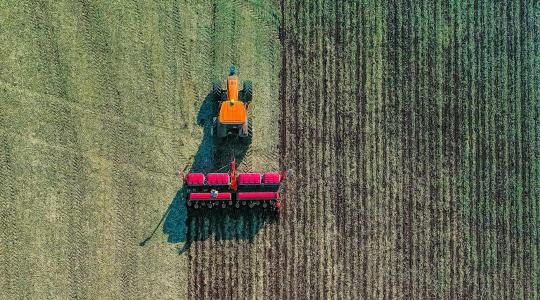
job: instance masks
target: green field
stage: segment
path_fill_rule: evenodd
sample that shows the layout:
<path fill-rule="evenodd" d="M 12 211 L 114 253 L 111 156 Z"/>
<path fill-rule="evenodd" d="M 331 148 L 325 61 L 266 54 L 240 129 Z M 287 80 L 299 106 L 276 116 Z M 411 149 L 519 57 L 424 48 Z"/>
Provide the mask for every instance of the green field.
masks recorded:
<path fill-rule="evenodd" d="M 485 0 L 441 1 L 394 1 L 383 4 L 373 1 L 239 1 L 0 1 L 0 298 L 112 298 L 247 299 L 486 298 L 537 299 L 540 295 L 540 6 L 537 1 L 494 2 Z M 215 148 L 208 136 L 206 98 L 213 80 L 223 79 L 230 64 L 237 64 L 241 78 L 254 81 L 254 141 L 242 156 L 240 170 L 263 171 L 292 168 L 296 174 L 286 185 L 283 211 L 278 222 L 261 214 L 187 214 L 176 172 L 179 168 L 218 170 L 232 151 Z"/>
<path fill-rule="evenodd" d="M 272 157 L 277 163 L 278 123 L 278 107 L 280 48 L 278 38 L 279 16 L 271 4 L 256 1 L 248 4 L 204 1 L 154 3 L 150 1 L 134 4 L 129 1 L 26 1 L 1 1 L 0 6 L 0 102 L 1 171 L 0 266 L 0 298 L 25 297 L 139 298 L 162 297 L 187 298 L 188 256 L 177 254 L 183 243 L 167 243 L 168 236 L 161 231 L 143 248 L 138 243 L 150 233 L 174 198 L 181 183 L 175 175 L 177 169 L 191 164 L 203 137 L 203 128 L 197 124 L 196 117 L 213 80 L 224 78 L 231 63 L 237 64 L 241 77 L 257 82 L 254 91 L 257 102 L 253 111 L 256 122 L 268 122 L 269 126 L 260 128 L 245 163 L 257 166 L 259 157 Z"/>

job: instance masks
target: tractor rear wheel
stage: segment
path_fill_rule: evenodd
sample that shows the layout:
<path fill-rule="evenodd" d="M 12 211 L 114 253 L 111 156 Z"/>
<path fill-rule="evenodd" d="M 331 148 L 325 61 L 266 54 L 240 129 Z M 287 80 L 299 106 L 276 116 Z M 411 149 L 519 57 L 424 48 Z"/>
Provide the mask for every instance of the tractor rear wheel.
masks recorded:
<path fill-rule="evenodd" d="M 243 144 L 247 145 L 251 144 L 253 135 L 252 123 L 252 119 L 250 118 L 248 118 L 248 123 L 247 128 L 248 132 L 246 136 L 241 138 Z"/>
<path fill-rule="evenodd" d="M 215 145 L 220 145 L 225 141 L 226 133 L 222 127 L 221 125 L 220 127 L 219 121 L 215 118 L 214 117 L 210 130 L 210 135 L 212 138 Z"/>
<path fill-rule="evenodd" d="M 252 98 L 252 82 L 248 80 L 246 82 L 245 80 L 243 84 L 242 97 L 242 101 L 248 104 L 251 102 Z"/>

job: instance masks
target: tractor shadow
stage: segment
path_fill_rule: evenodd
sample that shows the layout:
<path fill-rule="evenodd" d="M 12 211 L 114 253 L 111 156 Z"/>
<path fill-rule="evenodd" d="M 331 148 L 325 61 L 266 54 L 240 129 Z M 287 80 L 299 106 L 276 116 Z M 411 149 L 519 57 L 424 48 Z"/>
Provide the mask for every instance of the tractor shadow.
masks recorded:
<path fill-rule="evenodd" d="M 216 240 L 248 240 L 252 241 L 257 234 L 265 225 L 278 222 L 278 217 L 275 213 L 259 209 L 251 209 L 247 208 L 235 209 L 229 208 L 225 209 L 217 208 L 210 209 L 202 208 L 197 210 L 193 209 L 187 209 L 185 196 L 187 190 L 183 185 L 178 191 L 154 231 L 163 223 L 163 231 L 168 237 L 168 242 L 173 243 L 185 242 L 183 248 L 179 250 L 179 254 L 186 252 L 194 241 L 203 241 L 212 237 Z M 203 128 L 203 136 L 200 146 L 194 156 L 194 160 L 188 172 L 228 172 L 230 163 L 233 157 L 237 160 L 235 164 L 240 165 L 245 156 L 249 146 L 244 145 L 237 140 L 231 139 L 217 145 L 211 135 L 211 129 L 213 118 L 217 110 L 217 105 L 209 94 L 202 103 L 197 116 L 197 124 Z M 143 245 L 152 237 L 153 233 L 139 244 Z"/>
<path fill-rule="evenodd" d="M 177 193 L 170 205 L 163 226 L 163 230 L 168 236 L 168 242 L 173 243 L 179 243 L 184 242 L 183 248 L 179 249 L 179 255 L 189 250 L 193 242 L 198 241 L 204 241 L 213 237 L 216 241 L 227 240 L 247 240 L 252 242 L 260 230 L 268 224 L 272 224 L 278 222 L 278 215 L 274 212 L 257 208 L 242 208 L 238 209 L 230 208 L 225 209 L 217 208 L 210 209 L 202 208 L 195 210 L 186 208 L 185 192 L 182 187 Z"/>

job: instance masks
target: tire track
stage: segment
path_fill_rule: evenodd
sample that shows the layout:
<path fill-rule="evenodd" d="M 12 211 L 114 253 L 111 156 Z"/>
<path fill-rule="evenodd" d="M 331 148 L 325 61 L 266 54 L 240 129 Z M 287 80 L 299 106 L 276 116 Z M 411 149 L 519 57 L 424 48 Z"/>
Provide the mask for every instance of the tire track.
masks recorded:
<path fill-rule="evenodd" d="M 138 211 L 136 203 L 128 204 L 128 200 L 134 198 L 133 191 L 134 183 L 130 173 L 120 168 L 121 163 L 127 163 L 129 157 L 133 157 L 133 150 L 126 139 L 130 133 L 124 122 L 115 120 L 123 120 L 123 111 L 120 91 L 117 84 L 118 76 L 114 70 L 114 58 L 110 35 L 102 25 L 102 13 L 98 8 L 85 1 L 79 2 L 86 45 L 93 55 L 94 63 L 105 72 L 101 83 L 103 87 L 102 93 L 111 101 L 104 108 L 103 115 L 112 115 L 113 119 L 104 119 L 102 125 L 105 130 L 104 134 L 110 141 L 109 155 L 113 163 L 113 185 L 119 187 L 118 193 L 114 197 L 114 206 L 116 218 L 115 223 L 116 240 L 119 244 L 116 250 L 116 258 L 121 265 L 120 270 L 118 292 L 124 296 L 130 298 L 137 294 L 136 278 L 137 274 L 137 258 L 133 248 L 129 247 L 137 237 L 133 235 L 132 228 L 136 228 L 136 212 Z"/>
<path fill-rule="evenodd" d="M 0 154 L 2 161 L 1 168 L 2 196 L 2 200 L 1 236 L 3 241 L 6 241 L 3 251 L 10 252 L 17 252 L 22 246 L 22 238 L 16 233 L 19 228 L 9 224 L 16 224 L 17 212 L 16 207 L 11 203 L 15 203 L 18 192 L 14 182 L 10 184 L 7 178 L 15 178 L 15 174 L 17 170 L 14 160 L 14 145 L 5 134 L 1 136 L 2 146 L 2 150 Z M 22 270 L 25 265 L 18 255 L 2 255 L 2 271 L 6 278 L 1 282 L 3 288 L 8 295 L 17 296 L 30 297 L 29 291 L 19 288 L 27 283 L 28 278 Z M 0 115 L 1 125 L 5 124 L 4 116 Z M 16 269 L 12 266 L 20 266 Z"/>
<path fill-rule="evenodd" d="M 68 203 L 62 203 L 68 212 L 67 219 L 69 223 L 67 230 L 72 242 L 67 249 L 69 269 L 69 296 L 74 297 L 85 297 L 86 293 L 84 280 L 88 275 L 88 265 L 84 251 L 89 246 L 87 234 L 83 225 L 89 222 L 89 215 L 83 211 L 89 211 L 84 201 L 85 193 L 83 164 L 80 145 L 77 132 L 77 122 L 79 118 L 68 107 L 53 104 L 53 109 L 57 114 L 51 122 L 55 129 L 52 143 L 72 148 L 76 155 L 61 158 L 64 163 L 65 177 L 60 179 L 64 182 L 63 186 L 67 187 Z M 69 93 L 69 73 L 59 45 L 58 31 L 55 27 L 56 21 L 51 12 L 51 8 L 46 3 L 36 3 L 36 10 L 43 12 L 35 15 L 34 24 L 37 30 L 42 32 L 42 38 L 39 45 L 42 58 L 46 65 L 50 82 L 44 86 L 53 88 L 52 94 L 63 99 L 72 99 Z"/>

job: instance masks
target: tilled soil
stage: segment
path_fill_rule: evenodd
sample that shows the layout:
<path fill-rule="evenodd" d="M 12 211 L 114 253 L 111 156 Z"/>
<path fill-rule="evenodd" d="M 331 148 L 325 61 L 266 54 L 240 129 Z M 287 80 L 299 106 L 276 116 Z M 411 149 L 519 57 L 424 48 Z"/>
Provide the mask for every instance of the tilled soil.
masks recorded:
<path fill-rule="evenodd" d="M 266 273 L 274 292 L 271 298 L 405 298 L 538 298 L 539 250 L 539 108 L 538 85 L 529 79 L 539 76 L 534 56 L 539 44 L 538 25 L 533 25 L 535 10 L 531 2 L 494 5 L 488 1 L 463 2 L 444 4 L 430 1 L 410 2 L 397 1 L 383 5 L 354 1 L 321 1 L 301 2 L 284 0 L 282 4 L 283 15 L 281 37 L 283 48 L 281 84 L 281 165 L 295 169 L 298 175 L 288 186 L 284 215 L 270 235 L 274 247 L 268 252 L 275 261 Z"/>

